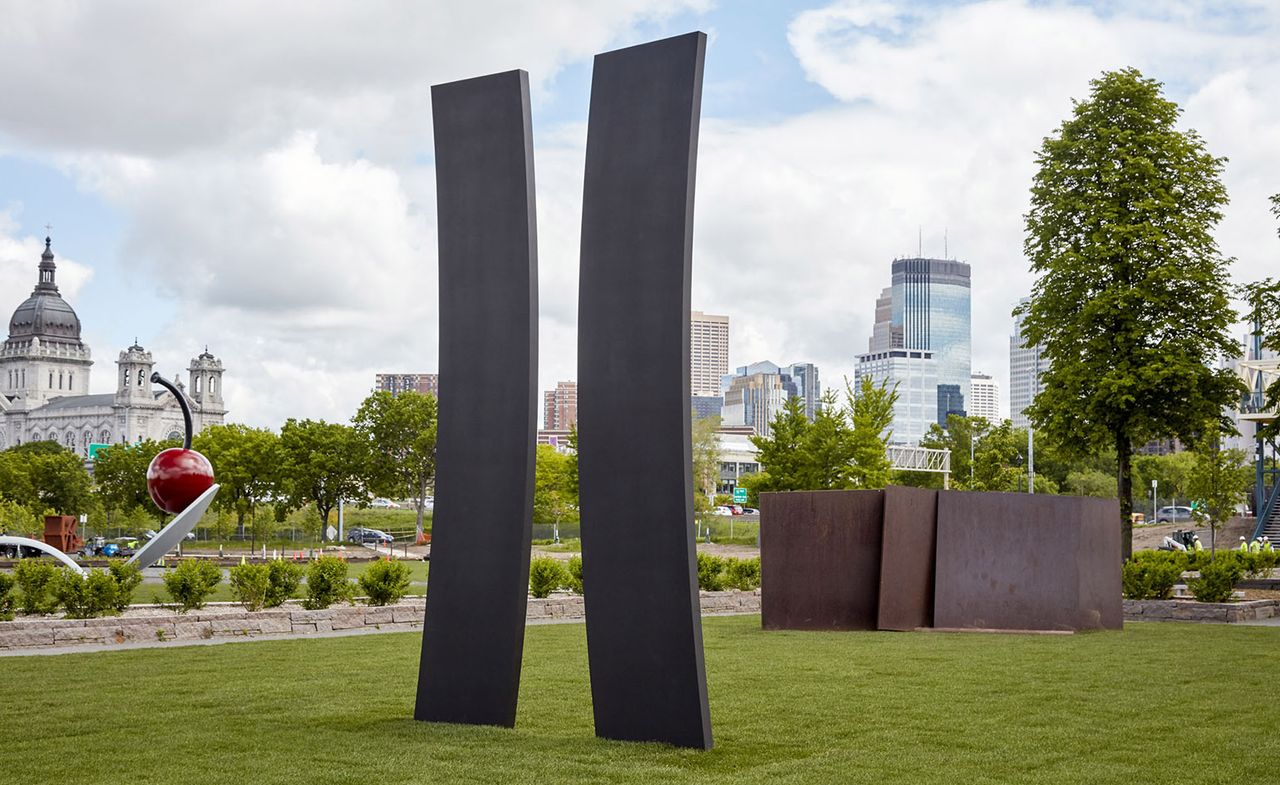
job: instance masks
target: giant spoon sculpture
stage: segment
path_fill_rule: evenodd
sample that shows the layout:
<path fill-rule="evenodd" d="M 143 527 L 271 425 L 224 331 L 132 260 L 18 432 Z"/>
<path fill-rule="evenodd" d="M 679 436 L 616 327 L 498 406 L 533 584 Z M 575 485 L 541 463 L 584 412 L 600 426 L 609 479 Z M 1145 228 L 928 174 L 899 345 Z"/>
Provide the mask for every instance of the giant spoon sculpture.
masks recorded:
<path fill-rule="evenodd" d="M 150 566 L 178 544 L 191 531 L 210 505 L 219 487 L 214 481 L 213 469 L 207 458 L 200 453 L 191 449 L 193 430 L 191 409 L 183 392 L 172 383 L 157 373 L 153 373 L 150 381 L 169 390 L 177 400 L 183 414 L 185 430 L 183 447 L 163 450 L 152 459 L 147 471 L 147 484 L 149 495 L 158 508 L 177 516 L 128 561 L 142 568 Z"/>
<path fill-rule="evenodd" d="M 175 396 L 183 414 L 185 431 L 183 448 L 167 448 L 152 459 L 147 472 L 147 486 L 150 497 L 159 508 L 177 516 L 128 561 L 140 568 L 151 566 L 175 546 L 191 531 L 210 505 L 219 488 L 215 483 L 212 466 L 206 457 L 192 449 L 193 423 L 190 407 L 184 394 L 174 384 L 154 372 L 150 382 L 163 386 Z M 23 537 L 0 536 L 0 545 L 14 545 L 40 550 L 52 556 L 79 573 L 84 574 L 84 569 L 67 554 L 42 541 Z"/>

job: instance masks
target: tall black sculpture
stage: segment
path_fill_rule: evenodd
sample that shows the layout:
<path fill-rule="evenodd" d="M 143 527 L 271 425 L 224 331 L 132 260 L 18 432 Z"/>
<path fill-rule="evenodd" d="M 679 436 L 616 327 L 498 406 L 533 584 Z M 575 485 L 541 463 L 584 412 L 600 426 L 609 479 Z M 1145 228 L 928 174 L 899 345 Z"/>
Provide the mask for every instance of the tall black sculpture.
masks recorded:
<path fill-rule="evenodd" d="M 440 323 L 440 391 L 432 558 L 415 715 L 418 720 L 514 726 L 527 604 L 536 422 L 537 274 L 534 178 L 528 78 L 525 71 L 513 71 L 432 87 L 438 208 Z"/>
<path fill-rule="evenodd" d="M 587 636 L 596 734 L 610 739 L 658 741 L 707 749 L 712 743 L 703 658 L 692 513 L 689 357 L 690 282 L 694 180 L 706 35 L 693 33 L 596 56 L 592 83 L 583 205 L 579 318 L 579 462 Z"/>

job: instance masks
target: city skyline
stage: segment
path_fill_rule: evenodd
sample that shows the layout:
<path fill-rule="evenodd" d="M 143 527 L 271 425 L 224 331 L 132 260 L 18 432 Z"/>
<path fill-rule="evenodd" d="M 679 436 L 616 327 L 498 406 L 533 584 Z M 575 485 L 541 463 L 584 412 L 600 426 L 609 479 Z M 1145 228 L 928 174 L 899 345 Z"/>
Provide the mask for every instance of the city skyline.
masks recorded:
<path fill-rule="evenodd" d="M 1231 199 L 1217 236 L 1239 282 L 1274 274 L 1275 221 L 1266 208 L 1280 162 L 1280 51 L 1280 5 L 1251 1 L 1169 8 L 1133 2 L 1032 3 L 1028 0 L 899 3 L 631 0 L 603 6 L 555 5 L 503 10 L 476 1 L 442 22 L 430 6 L 309 9 L 295 35 L 280 37 L 269 8 L 247 8 L 189 25 L 178 7 L 25 6 L 0 34 L 0 81 L 10 98 L 0 109 L 0 291 L 29 288 L 27 265 L 50 232 L 60 250 L 60 286 L 88 324 L 85 340 L 96 346 L 144 345 L 165 357 L 205 343 L 237 370 L 224 393 L 238 421 L 277 428 L 288 416 L 348 420 L 375 373 L 388 368 L 438 368 L 434 177 L 428 88 L 433 83 L 520 67 L 530 72 L 536 154 L 540 280 L 540 390 L 576 375 L 576 305 L 583 143 L 593 53 L 699 28 L 709 31 L 694 227 L 692 303 L 732 318 L 731 363 L 771 357 L 805 358 L 822 368 L 830 386 L 853 374 L 854 358 L 872 327 L 884 260 L 900 255 L 949 256 L 973 262 L 973 360 L 1007 390 L 1009 314 L 1034 283 L 1022 251 L 1023 223 L 1038 148 L 1103 70 L 1137 66 L 1186 110 L 1179 126 L 1199 130 L 1211 154 L 1228 158 L 1223 177 Z M 106 377 L 94 376 L 95 394 L 110 392 Z"/>

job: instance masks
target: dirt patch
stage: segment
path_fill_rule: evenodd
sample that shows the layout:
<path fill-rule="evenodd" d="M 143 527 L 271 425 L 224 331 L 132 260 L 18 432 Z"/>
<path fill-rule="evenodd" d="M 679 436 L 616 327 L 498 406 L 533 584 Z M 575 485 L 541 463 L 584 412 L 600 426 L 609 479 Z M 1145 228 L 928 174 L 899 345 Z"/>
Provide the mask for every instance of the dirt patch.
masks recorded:
<path fill-rule="evenodd" d="M 1169 536 L 1175 531 L 1190 529 L 1186 521 L 1182 523 L 1135 526 L 1133 530 L 1133 550 L 1156 549 L 1162 542 L 1164 537 Z M 1238 546 L 1239 537 L 1249 537 L 1255 528 L 1255 520 L 1251 518 L 1232 518 L 1219 529 L 1216 536 L 1218 549 L 1231 549 Z M 1194 528 L 1206 549 L 1211 545 L 1210 532 L 1207 526 Z"/>

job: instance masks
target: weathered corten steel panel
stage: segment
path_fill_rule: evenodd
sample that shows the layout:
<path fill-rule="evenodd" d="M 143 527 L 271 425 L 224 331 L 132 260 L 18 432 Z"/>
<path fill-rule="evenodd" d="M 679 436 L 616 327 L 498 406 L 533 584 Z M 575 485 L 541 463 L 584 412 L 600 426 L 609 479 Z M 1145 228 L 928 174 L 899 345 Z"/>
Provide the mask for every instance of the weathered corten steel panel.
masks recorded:
<path fill-rule="evenodd" d="M 419 720 L 512 726 L 515 721 L 527 602 L 536 424 L 537 278 L 533 162 L 528 77 L 521 70 L 434 86 L 432 90 L 437 188 L 440 321 L 440 374 L 447 380 L 440 392 L 433 545 L 415 716 Z"/>
<path fill-rule="evenodd" d="M 878 490 L 761 493 L 762 622 L 764 629 L 831 630 L 875 629 L 877 619 L 885 493 Z"/>
<path fill-rule="evenodd" d="M 880 579 L 878 629 L 907 631 L 933 625 L 937 490 L 892 486 L 885 489 L 884 520 Z"/>
<path fill-rule="evenodd" d="M 971 628 L 1051 630 L 1118 629 L 1122 627 L 1120 568 L 1119 508 L 1118 501 L 1066 496 L 940 491 L 937 508 L 937 568 L 935 586 L 934 626 L 941 628 Z"/>
<path fill-rule="evenodd" d="M 693 33 L 596 56 L 594 65 L 587 136 L 580 267 L 578 427 L 586 631 L 596 735 L 619 740 L 656 741 L 687 747 L 710 748 L 712 741 L 705 677 L 695 559 L 690 437 L 689 324 L 694 180 L 706 35 Z"/>

